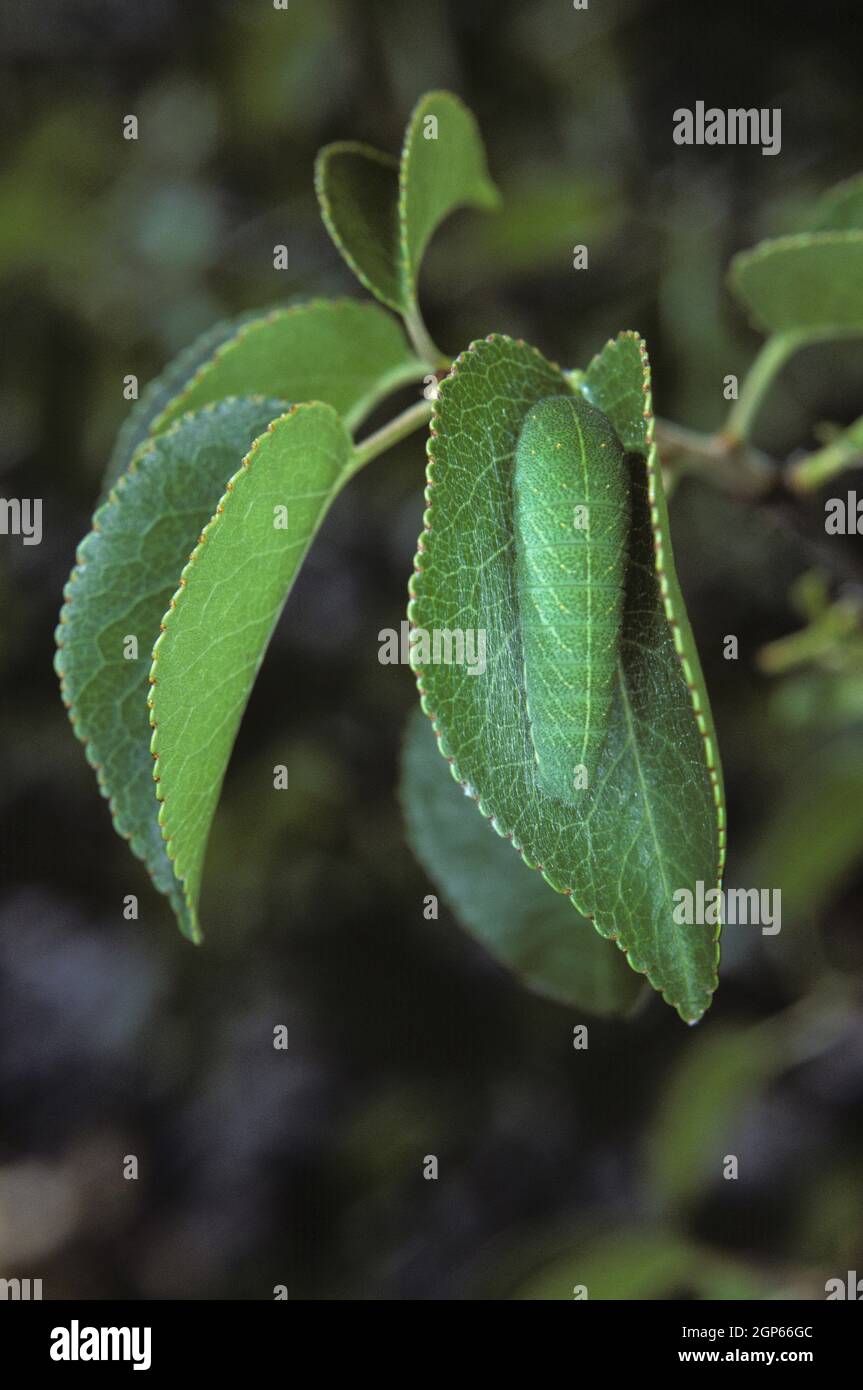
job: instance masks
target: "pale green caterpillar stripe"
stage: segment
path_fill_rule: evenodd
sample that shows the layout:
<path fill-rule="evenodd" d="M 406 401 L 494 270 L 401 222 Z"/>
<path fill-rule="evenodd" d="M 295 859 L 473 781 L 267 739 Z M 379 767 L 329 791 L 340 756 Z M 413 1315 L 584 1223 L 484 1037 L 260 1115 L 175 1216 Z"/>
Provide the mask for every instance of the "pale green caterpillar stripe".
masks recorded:
<path fill-rule="evenodd" d="M 514 482 L 516 580 L 522 632 L 526 699 L 540 789 L 566 803 L 576 803 L 580 792 L 593 785 L 593 776 L 606 735 L 619 655 L 630 518 L 629 472 L 626 453 L 605 414 L 580 397 L 557 396 L 539 402 L 526 414 L 516 448 Z"/>

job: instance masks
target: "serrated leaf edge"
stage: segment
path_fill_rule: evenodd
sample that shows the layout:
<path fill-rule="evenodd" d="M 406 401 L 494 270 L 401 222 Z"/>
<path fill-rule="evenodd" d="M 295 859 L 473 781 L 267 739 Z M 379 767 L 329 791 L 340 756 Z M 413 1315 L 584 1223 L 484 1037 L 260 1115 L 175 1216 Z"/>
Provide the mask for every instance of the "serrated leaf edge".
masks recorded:
<path fill-rule="evenodd" d="M 217 321 L 200 334 L 168 363 L 161 373 L 149 380 L 144 387 L 136 404 L 141 418 L 146 414 L 149 403 L 155 400 L 163 386 L 163 377 L 168 370 L 175 369 L 181 378 L 186 375 L 186 364 L 194 361 L 202 343 L 210 339 L 217 341 L 220 330 L 239 330 L 244 316 L 229 316 Z M 117 470 L 103 499 L 107 500 L 108 493 L 125 471 L 138 448 L 153 435 L 152 423 L 158 417 L 154 416 L 146 435 Z M 120 424 L 108 465 L 108 470 L 116 466 L 120 440 L 125 428 L 130 423 L 131 411 Z M 170 400 L 161 413 L 166 412 L 175 397 Z"/>
<path fill-rule="evenodd" d="M 664 608 L 689 691 L 696 723 L 705 743 L 705 755 L 716 807 L 720 859 L 717 883 L 721 889 L 725 854 L 725 820 L 721 781 L 714 754 L 708 751 L 711 732 L 702 711 L 694 698 L 696 691 L 670 594 L 667 576 L 661 567 L 666 542 L 656 501 L 659 473 L 659 460 L 655 437 L 655 419 L 653 415 L 650 366 L 644 342 L 639 333 L 629 330 L 608 341 L 609 346 L 631 337 L 638 343 L 643 368 L 647 443 L 648 499 L 658 579 Z M 552 889 L 568 897 L 579 915 L 592 922 L 601 935 L 618 946 L 635 972 L 644 975 L 667 1004 L 676 1009 L 686 1023 L 696 1023 L 706 1010 L 718 985 L 719 942 L 721 923 L 717 923 L 713 939 L 715 948 L 712 978 L 701 1013 L 692 1018 L 681 1012 L 680 1005 L 656 976 L 656 966 L 640 963 L 615 933 L 607 934 L 599 930 L 594 914 L 587 913 L 578 905 L 574 888 L 554 882 L 526 853 L 511 831 L 506 831 L 461 772 L 454 756 L 448 752 L 445 735 L 432 709 L 422 681 L 423 672 L 413 656 L 417 649 L 411 646 L 412 664 L 423 711 L 431 721 L 440 752 L 449 765 L 451 774 L 499 836 L 510 842 L 527 867 L 540 872 Z M 409 597 L 408 618 L 411 628 L 417 628 L 412 610 L 421 596 L 417 591 L 417 581 L 424 573 L 422 564 L 426 540 L 433 528 L 434 442 L 437 435 L 435 423 L 443 396 L 465 359 L 484 342 L 508 343 L 530 351 L 545 365 L 561 369 L 532 345 L 503 334 L 493 333 L 471 343 L 453 362 L 449 373 L 439 384 L 429 428 L 423 530 L 418 541 L 413 570 L 408 586 Z M 568 381 L 571 390 L 578 388 Z"/>
<path fill-rule="evenodd" d="M 144 468 L 155 466 L 158 461 L 154 438 L 148 437 L 139 444 L 127 466 L 112 485 L 110 491 L 94 512 L 90 529 L 76 549 L 75 563 L 63 590 L 63 602 L 54 635 L 56 649 L 53 667 L 59 679 L 61 698 L 74 733 L 83 747 L 87 763 L 95 773 L 99 792 L 106 801 L 116 833 L 129 844 L 131 851 L 144 865 L 160 896 L 165 896 L 156 884 L 154 872 L 138 837 L 126 828 L 115 799 L 106 784 L 102 765 L 97 761 L 90 736 L 76 712 L 68 688 L 64 654 L 65 645 L 63 631 L 68 624 L 75 598 L 75 586 L 88 562 L 87 553 L 101 531 L 101 519 L 121 501 L 120 494 L 132 477 Z M 242 399 L 263 403 L 267 398 L 261 394 L 245 397 L 226 397 L 202 407 L 197 411 L 187 412 L 171 424 L 161 437 L 168 438 L 194 415 L 213 412 L 225 403 Z M 197 944 L 201 938 L 192 936 L 192 940 Z M 177 891 L 182 888 L 177 879 Z"/>
<path fill-rule="evenodd" d="M 326 190 L 325 179 L 326 165 L 333 154 L 349 153 L 364 157 L 390 169 L 394 176 L 394 192 L 398 192 L 399 159 L 362 142 L 350 141 L 336 141 L 322 147 L 315 160 L 314 179 L 315 189 L 322 218 L 331 239 L 346 263 L 361 284 L 383 304 L 399 314 L 407 308 L 402 301 L 388 297 L 374 284 L 358 264 L 335 225 L 330 199 Z M 397 268 L 398 277 L 401 284 L 401 276 Z"/>
<path fill-rule="evenodd" d="M 419 99 L 411 113 L 406 126 L 399 162 L 398 202 L 399 250 L 399 277 L 402 281 L 405 298 L 404 312 L 410 313 L 417 306 L 417 284 L 420 267 L 416 267 L 416 276 L 410 261 L 407 232 L 410 152 L 414 131 L 431 103 L 443 99 L 454 104 L 461 109 L 474 133 L 485 161 L 486 200 L 471 198 L 458 205 L 483 210 L 492 210 L 500 204 L 500 195 L 488 172 L 484 141 L 476 118 L 468 106 L 454 93 L 445 89 L 437 89 L 426 93 Z M 435 222 L 429 232 L 429 240 L 450 213 L 456 211 L 454 206 Z"/>
<path fill-rule="evenodd" d="M 409 117 L 398 158 L 362 142 L 340 141 L 330 143 L 319 151 L 315 164 L 315 187 L 323 221 L 331 238 L 345 261 L 360 282 L 383 304 L 400 314 L 409 315 L 417 308 L 416 280 L 420 269 L 411 265 L 408 243 L 408 208 L 410 153 L 415 130 L 431 103 L 443 99 L 459 107 L 473 131 L 480 149 L 485 153 L 485 146 L 479 126 L 473 113 L 456 94 L 443 88 L 426 93 L 418 100 Z M 334 153 L 353 153 L 370 159 L 391 169 L 395 176 L 395 209 L 397 220 L 397 243 L 398 257 L 395 269 L 402 296 L 397 300 L 386 295 L 375 285 L 358 265 L 335 226 L 324 180 L 327 161 Z M 485 197 L 472 198 L 458 205 L 483 210 L 492 210 L 500 203 L 500 197 L 486 166 L 485 173 Z M 429 231 L 429 239 L 449 215 L 458 209 L 454 207 L 445 212 Z"/>
<path fill-rule="evenodd" d="M 325 408 L 344 424 L 342 418 L 328 403 L 311 401 L 293 404 L 289 409 L 271 421 L 267 428 L 253 443 L 238 469 L 226 483 L 225 490 L 210 520 L 203 529 L 198 541 L 181 573 L 178 585 L 160 624 L 160 633 L 154 644 L 149 679 L 150 687 L 158 685 L 159 648 L 169 628 L 172 616 L 182 599 L 189 573 L 196 563 L 204 545 L 219 525 L 233 493 L 237 481 L 251 466 L 263 440 L 285 420 L 307 410 Z M 159 803 L 158 821 L 166 846 L 167 855 L 174 867 L 175 876 L 182 887 L 184 900 L 199 941 L 202 937 L 197 905 L 186 887 L 187 870 L 183 866 L 166 823 L 168 818 L 168 806 L 167 799 L 161 788 L 161 756 L 159 750 L 159 725 L 155 715 L 155 702 L 152 693 L 147 701 L 152 734 L 149 748 L 154 761 L 153 774 L 156 797 Z M 341 477 L 333 484 L 333 496 L 337 493 L 341 483 Z"/>
<path fill-rule="evenodd" d="M 260 317 L 251 319 L 240 326 L 237 332 L 218 347 L 211 358 L 201 365 L 178 395 L 171 400 L 150 426 L 150 436 L 155 435 L 163 431 L 165 417 L 183 404 L 197 386 L 215 367 L 225 354 L 252 333 L 260 331 L 275 321 L 319 308 L 340 308 L 346 306 L 378 309 L 366 301 L 348 296 L 335 298 L 320 297 L 285 307 L 277 308 Z M 418 380 L 427 369 L 427 364 L 415 356 L 407 359 L 404 365 L 392 370 L 381 378 L 370 398 L 361 400 L 341 418 L 349 432 L 357 427 L 366 415 L 389 394 L 402 386 Z"/>

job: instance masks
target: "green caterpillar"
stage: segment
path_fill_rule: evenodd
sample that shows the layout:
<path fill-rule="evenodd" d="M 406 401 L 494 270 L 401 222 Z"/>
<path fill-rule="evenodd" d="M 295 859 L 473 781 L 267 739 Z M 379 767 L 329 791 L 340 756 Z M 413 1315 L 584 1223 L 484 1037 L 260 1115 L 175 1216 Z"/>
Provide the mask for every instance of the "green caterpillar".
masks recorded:
<path fill-rule="evenodd" d="M 557 396 L 536 403 L 525 417 L 516 448 L 514 478 L 516 584 L 522 634 L 527 708 L 541 789 L 568 804 L 577 801 L 580 790 L 593 784 L 593 776 L 606 735 L 619 655 L 630 525 L 630 487 L 627 455 L 605 414 L 579 396 Z"/>

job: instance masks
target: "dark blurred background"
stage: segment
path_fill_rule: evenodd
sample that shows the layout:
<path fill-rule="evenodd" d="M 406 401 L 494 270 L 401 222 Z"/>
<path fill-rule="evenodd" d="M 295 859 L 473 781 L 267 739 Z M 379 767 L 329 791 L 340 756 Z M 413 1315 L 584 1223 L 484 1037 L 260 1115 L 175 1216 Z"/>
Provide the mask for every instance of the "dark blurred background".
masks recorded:
<path fill-rule="evenodd" d="M 723 289 L 732 252 L 795 225 L 822 188 L 863 168 L 859 5 L 628 0 L 444 3 L 427 0 L 292 0 L 284 13 L 264 1 L 0 0 L 2 159 L 0 163 L 0 492 L 45 499 L 42 545 L 0 537 L 2 716 L 0 966 L 0 1277 L 42 1277 L 45 1297 L 269 1298 L 280 1283 L 296 1298 L 571 1297 L 573 1283 L 587 1283 L 592 1297 L 823 1298 L 825 1280 L 863 1267 L 863 940 L 863 645 L 857 633 L 812 662 L 790 654 L 767 676 L 758 652 L 803 625 L 813 598 L 860 600 L 860 540 L 824 542 L 822 497 L 787 520 L 687 478 L 673 497 L 674 542 L 715 709 L 730 801 L 730 882 L 783 889 L 782 934 L 728 929 L 721 988 L 705 1021 L 689 1030 L 655 997 L 627 1022 L 596 1022 L 532 995 L 491 961 L 448 915 L 423 919 L 428 882 L 406 846 L 397 796 L 400 735 L 416 694 L 408 669 L 378 664 L 378 630 L 399 625 L 421 512 L 424 451 L 419 438 L 374 463 L 337 502 L 294 591 L 247 711 L 211 842 L 203 905 L 207 944 L 191 948 L 117 836 L 62 708 L 52 668 L 54 624 L 77 540 L 85 533 L 113 436 L 124 415 L 123 376 L 151 379 L 170 356 L 218 318 L 298 296 L 358 293 L 318 219 L 311 172 L 319 144 L 349 137 L 397 150 L 409 108 L 427 87 L 450 86 L 476 110 L 505 203 L 499 216 L 459 213 L 433 243 L 422 286 L 430 330 L 449 352 L 492 330 L 523 336 L 567 366 L 581 365 L 617 330 L 637 327 L 649 340 L 658 412 L 690 427 L 713 430 L 723 419 L 722 377 L 744 372 L 759 343 Z M 846 346 L 796 358 L 771 396 L 758 441 L 778 458 L 815 443 L 820 422 L 847 423 L 863 410 L 863 356 Z M 782 107 L 782 153 L 673 145 L 672 110 L 707 105 Z M 271 795 L 273 764 L 290 766 L 290 794 Z M 590 273 L 572 271 L 573 244 L 589 244 Z M 590 1022 L 589 1052 L 573 1051 L 572 1027 Z M 274 243 L 289 245 L 290 273 L 272 270 Z M 140 921 L 122 920 L 124 894 L 139 895 Z M 139 116 L 141 139 L 121 139 L 127 113 Z M 739 1179 L 722 1180 L 724 1155 L 738 1155 Z M 740 659 L 723 661 L 723 638 L 738 635 Z M 273 1050 L 275 1025 L 289 1027 L 289 1052 Z M 423 1180 L 426 1154 L 439 1157 L 439 1180 Z M 138 1181 L 123 1180 L 124 1156 L 138 1156 Z"/>

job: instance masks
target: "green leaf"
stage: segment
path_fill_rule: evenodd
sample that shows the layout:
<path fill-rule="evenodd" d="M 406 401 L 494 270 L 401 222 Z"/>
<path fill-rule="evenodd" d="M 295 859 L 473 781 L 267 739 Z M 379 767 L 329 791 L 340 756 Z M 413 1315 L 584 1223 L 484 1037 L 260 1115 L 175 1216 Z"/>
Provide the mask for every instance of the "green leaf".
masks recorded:
<path fill-rule="evenodd" d="M 412 583 L 408 619 L 424 632 L 472 630 L 486 634 L 487 671 L 475 677 L 457 663 L 420 663 L 421 646 L 411 647 L 424 709 L 435 724 L 441 751 L 493 825 L 558 892 L 570 894 L 577 912 L 592 919 L 601 935 L 615 939 L 630 961 L 689 1022 L 702 1016 L 716 983 L 718 928 L 676 924 L 673 893 L 721 881 L 725 834 L 721 775 L 709 704 L 674 568 L 653 433 L 649 366 L 639 337 L 624 333 L 592 361 L 580 385 L 586 399 L 608 416 L 623 446 L 634 455 L 631 479 L 631 524 L 616 683 L 598 768 L 575 805 L 550 796 L 540 786 L 525 698 L 522 630 L 515 578 L 512 481 L 514 453 L 526 413 L 538 402 L 570 391 L 564 375 L 532 348 L 498 336 L 475 344 L 459 358 L 440 389 L 433 416 L 428 469 L 428 510 Z"/>
<path fill-rule="evenodd" d="M 436 228 L 455 209 L 465 205 L 487 210 L 497 206 L 499 196 L 489 177 L 481 137 L 472 114 L 456 96 L 441 90 L 424 95 L 408 121 L 400 162 L 365 145 L 343 141 L 323 148 L 316 163 L 316 187 L 324 221 L 337 248 L 362 283 L 386 305 L 410 317 L 415 309 L 419 271 L 424 252 Z"/>
<path fill-rule="evenodd" d="M 414 298 L 422 257 L 435 230 L 454 208 L 465 205 L 492 211 L 498 204 L 498 194 L 488 175 L 482 140 L 474 117 L 459 99 L 449 92 L 430 92 L 419 101 L 408 123 L 401 157 L 399 206 L 405 283 Z"/>
<path fill-rule="evenodd" d="M 788 236 L 765 242 L 751 250 L 737 254 L 732 263 L 730 277 L 731 288 L 749 313 L 754 325 L 763 332 L 778 334 L 790 333 L 821 338 L 863 332 L 863 231 L 851 230 Z"/>
<path fill-rule="evenodd" d="M 398 323 L 374 304 L 349 300 L 329 301 L 322 300 L 278 310 L 245 323 L 198 371 L 186 387 L 151 424 L 156 434 L 184 413 L 229 395 L 260 393 L 294 401 L 320 401 L 333 407 L 343 418 L 348 429 L 353 429 L 382 399 L 402 385 L 420 379 L 428 367 L 412 353 Z"/>
<path fill-rule="evenodd" d="M 74 728 L 86 747 L 87 759 L 96 770 L 103 795 L 109 799 L 115 827 L 146 864 L 158 890 L 169 897 L 184 933 L 195 935 L 158 827 L 147 705 L 150 654 L 181 569 L 231 475 L 255 439 L 285 407 L 285 403 L 257 398 L 224 401 L 182 419 L 167 432 L 144 443 L 93 519 L 93 529 L 80 546 L 76 566 L 67 585 L 57 635 L 56 667 Z M 124 657 L 124 643 L 129 636 L 137 639 L 137 660 Z"/>
<path fill-rule="evenodd" d="M 814 232 L 856 230 L 863 230 L 863 174 L 859 174 L 836 185 L 823 194 L 816 204 L 807 220 L 805 230 Z"/>
<path fill-rule="evenodd" d="M 323 220 L 335 245 L 348 265 L 363 285 L 386 305 L 400 313 L 405 306 L 400 260 L 398 210 L 398 159 L 358 142 L 336 142 L 321 149 L 316 160 L 315 185 Z"/>
<path fill-rule="evenodd" d="M 538 876 L 528 871 L 506 843 L 486 825 L 452 777 L 436 748 L 433 732 L 421 711 L 416 710 L 409 721 L 403 752 L 401 792 L 410 842 L 418 859 L 442 891 L 459 920 L 490 954 L 535 992 L 558 1002 L 607 1016 L 628 1012 L 641 992 L 641 983 L 615 949 L 574 913 L 566 899 L 549 891 Z"/>
<path fill-rule="evenodd" d="M 218 347 L 234 335 L 242 323 L 247 319 L 243 318 L 221 321 L 210 328 L 175 358 L 158 377 L 149 383 L 131 409 L 119 430 L 104 478 L 103 487 L 105 492 L 127 468 L 137 448 L 150 435 L 153 422 L 179 393 L 198 369 L 212 357 Z"/>
<path fill-rule="evenodd" d="M 154 649 L 150 703 L 160 824 L 194 931 L 199 931 L 198 902 L 207 840 L 237 729 L 278 616 L 325 513 L 349 473 L 352 445 L 343 422 L 329 404 L 299 404 L 271 424 L 235 473 L 180 578 L 180 585 L 163 620 L 163 631 Z"/>

